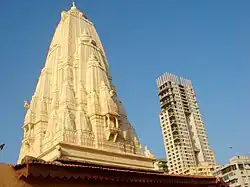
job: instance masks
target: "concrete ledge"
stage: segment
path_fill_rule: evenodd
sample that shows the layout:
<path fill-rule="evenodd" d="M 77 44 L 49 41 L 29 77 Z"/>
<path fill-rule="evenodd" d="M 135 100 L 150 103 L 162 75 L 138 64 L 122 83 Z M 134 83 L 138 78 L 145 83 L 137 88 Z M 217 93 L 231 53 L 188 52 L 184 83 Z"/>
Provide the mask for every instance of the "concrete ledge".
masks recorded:
<path fill-rule="evenodd" d="M 138 155 L 112 152 L 86 147 L 65 143 L 58 143 L 51 148 L 43 154 L 38 157 L 39 158 L 44 160 L 51 161 L 62 158 L 63 159 L 67 159 L 81 161 L 86 161 L 95 163 L 108 165 L 113 166 L 120 166 L 130 168 L 134 168 L 150 170 L 154 170 L 154 168 L 153 163 L 154 159 Z"/>

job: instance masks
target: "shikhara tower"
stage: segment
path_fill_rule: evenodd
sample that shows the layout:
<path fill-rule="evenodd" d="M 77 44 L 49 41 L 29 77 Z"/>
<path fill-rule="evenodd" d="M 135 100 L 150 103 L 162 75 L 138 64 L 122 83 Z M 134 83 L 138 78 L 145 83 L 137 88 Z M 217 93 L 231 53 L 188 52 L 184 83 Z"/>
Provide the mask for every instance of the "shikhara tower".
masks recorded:
<path fill-rule="evenodd" d="M 54 34 L 48 53 L 45 66 L 42 70 L 35 92 L 30 103 L 25 103 L 27 110 L 23 126 L 24 132 L 24 137 L 22 143 L 18 163 L 26 155 L 37 157 L 46 160 L 54 160 L 60 158 L 69 159 L 73 159 L 118 165 L 146 168 L 153 168 L 153 157 L 147 149 L 144 155 L 136 134 L 133 128 L 127 118 L 126 112 L 117 96 L 115 87 L 113 84 L 105 54 L 104 49 L 94 26 L 83 13 L 79 11 L 74 4 L 69 11 L 63 11 L 61 14 L 61 19 Z"/>
<path fill-rule="evenodd" d="M 197 168 L 194 170 L 212 170 L 215 165 L 215 156 L 208 143 L 208 139 L 202 118 L 191 81 L 166 72 L 157 79 L 157 83 L 161 108 L 160 119 L 166 153 L 168 161 L 169 170 L 174 173 L 180 173 L 185 174 L 190 173 L 190 169 Z M 203 174 L 197 171 L 196 174 L 198 173 Z"/>

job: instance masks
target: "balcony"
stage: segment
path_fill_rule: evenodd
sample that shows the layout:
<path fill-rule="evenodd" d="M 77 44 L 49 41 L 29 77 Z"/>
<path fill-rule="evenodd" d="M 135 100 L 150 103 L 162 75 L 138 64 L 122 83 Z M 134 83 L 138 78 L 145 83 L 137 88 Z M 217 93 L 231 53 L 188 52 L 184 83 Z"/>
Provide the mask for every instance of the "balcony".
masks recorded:
<path fill-rule="evenodd" d="M 179 133 L 178 132 L 174 132 L 176 133 L 173 133 L 173 139 L 175 140 L 180 139 Z"/>
<path fill-rule="evenodd" d="M 170 122 L 171 121 L 175 120 L 175 116 L 173 115 L 172 114 L 169 118 Z"/>
<path fill-rule="evenodd" d="M 168 101 L 168 103 L 165 103 L 161 104 L 161 109 L 163 109 L 163 108 L 167 110 L 172 109 L 174 109 L 176 101 L 172 101 L 171 105 Z M 175 104 L 172 104 L 173 103 Z"/>
<path fill-rule="evenodd" d="M 170 125 L 176 124 L 178 122 L 175 120 L 170 120 Z"/>
<path fill-rule="evenodd" d="M 174 116 L 176 115 L 173 113 L 168 113 L 170 119 L 173 115 Z"/>
<path fill-rule="evenodd" d="M 187 98 L 186 97 L 186 96 L 185 92 L 180 92 L 181 97 Z"/>
<path fill-rule="evenodd" d="M 167 104 L 173 102 L 175 102 L 174 98 L 166 98 L 160 102 L 163 104 Z"/>
<path fill-rule="evenodd" d="M 184 112 L 190 114 L 191 113 L 190 109 L 186 108 L 184 108 Z"/>
<path fill-rule="evenodd" d="M 181 145 L 181 141 L 179 137 L 174 137 L 174 144 L 177 145 Z"/>
<path fill-rule="evenodd" d="M 173 88 L 169 85 L 164 86 L 161 90 L 160 88 L 159 91 L 158 95 L 160 96 L 163 92 L 167 92 L 169 88 L 172 92 Z"/>
<path fill-rule="evenodd" d="M 170 99 L 169 94 L 170 93 L 166 93 L 166 94 L 160 96 L 160 102 L 164 102 L 164 100 L 168 99 L 169 97 Z"/>
<path fill-rule="evenodd" d="M 178 128 L 176 127 L 175 127 L 171 128 L 171 129 L 173 133 L 178 132 Z"/>

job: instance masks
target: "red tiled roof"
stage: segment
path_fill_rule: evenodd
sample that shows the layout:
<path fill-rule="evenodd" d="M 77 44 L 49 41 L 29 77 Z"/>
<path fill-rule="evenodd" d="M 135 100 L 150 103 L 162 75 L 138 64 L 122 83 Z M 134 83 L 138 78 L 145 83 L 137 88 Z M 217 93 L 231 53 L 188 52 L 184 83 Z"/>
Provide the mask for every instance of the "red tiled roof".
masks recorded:
<path fill-rule="evenodd" d="M 32 160 L 32 161 L 25 163 L 13 166 L 19 179 L 23 178 L 30 179 L 28 178 L 59 179 L 75 180 L 100 181 L 111 181 L 135 183 L 147 183 L 170 184 L 192 184 L 207 185 L 226 186 L 214 177 L 194 176 L 175 175 L 171 174 L 166 174 L 162 172 L 150 171 L 136 169 L 132 169 L 119 167 L 114 167 L 99 165 L 91 163 L 84 162 L 84 163 L 68 161 L 61 162 L 57 161 L 52 162 L 48 162 L 40 160 Z"/>

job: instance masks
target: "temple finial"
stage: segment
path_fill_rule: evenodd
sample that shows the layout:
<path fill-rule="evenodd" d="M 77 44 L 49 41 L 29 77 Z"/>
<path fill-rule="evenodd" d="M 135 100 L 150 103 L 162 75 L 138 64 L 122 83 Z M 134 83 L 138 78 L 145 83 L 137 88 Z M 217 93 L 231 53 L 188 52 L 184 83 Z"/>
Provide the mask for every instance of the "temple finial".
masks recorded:
<path fill-rule="evenodd" d="M 75 1 L 72 1 L 72 8 L 76 8 Z"/>
<path fill-rule="evenodd" d="M 73 10 L 77 9 L 76 6 L 75 1 L 72 0 L 72 5 L 71 10 Z"/>

